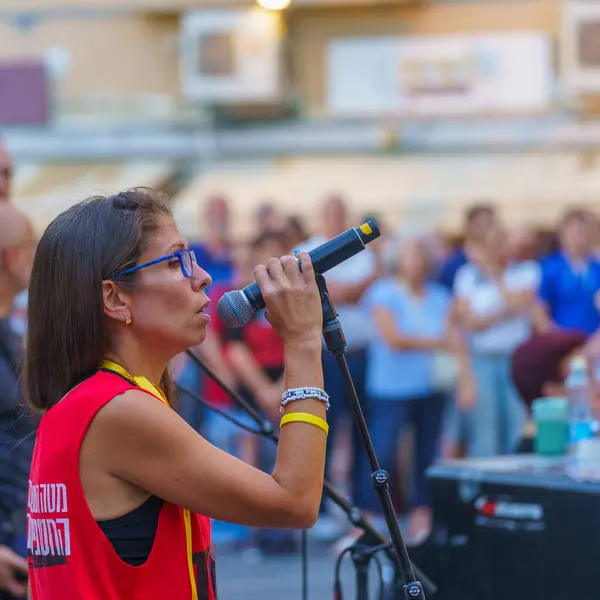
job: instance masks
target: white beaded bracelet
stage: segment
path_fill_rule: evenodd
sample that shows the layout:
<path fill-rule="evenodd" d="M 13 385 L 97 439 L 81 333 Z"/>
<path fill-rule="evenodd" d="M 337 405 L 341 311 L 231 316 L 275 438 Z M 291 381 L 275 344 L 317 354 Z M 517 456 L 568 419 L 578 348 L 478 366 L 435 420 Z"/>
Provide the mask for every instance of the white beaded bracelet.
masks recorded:
<path fill-rule="evenodd" d="M 315 387 L 305 387 L 301 388 L 293 388 L 285 390 L 282 396 L 280 411 L 282 414 L 284 411 L 284 407 L 288 404 L 295 401 L 304 399 L 311 398 L 321 401 L 325 404 L 326 410 L 329 410 L 330 405 L 329 396 L 323 389 Z"/>

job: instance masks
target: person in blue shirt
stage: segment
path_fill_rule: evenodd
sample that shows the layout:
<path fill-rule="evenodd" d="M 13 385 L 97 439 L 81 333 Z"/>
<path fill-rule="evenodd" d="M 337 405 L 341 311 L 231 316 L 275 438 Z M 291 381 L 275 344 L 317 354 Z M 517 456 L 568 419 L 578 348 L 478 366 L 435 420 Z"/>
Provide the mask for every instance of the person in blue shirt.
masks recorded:
<path fill-rule="evenodd" d="M 591 336 L 600 326 L 600 262 L 593 257 L 592 229 L 589 215 L 584 210 L 570 210 L 564 216 L 559 228 L 560 250 L 542 261 L 542 274 L 540 290 L 540 296 L 553 323 L 561 328 L 578 330 Z"/>
<path fill-rule="evenodd" d="M 190 249 L 195 252 L 197 263 L 211 274 L 213 284 L 221 283 L 228 284 L 233 277 L 234 267 L 234 262 L 232 258 L 232 248 L 230 232 L 230 209 L 227 200 L 220 196 L 214 196 L 208 199 L 202 214 L 204 235 L 202 241 L 190 244 Z"/>
<path fill-rule="evenodd" d="M 400 432 L 410 423 L 414 426 L 415 437 L 413 497 L 408 501 L 410 530 L 413 541 L 429 531 L 430 521 L 425 473 L 437 455 L 446 396 L 436 368 L 440 354 L 452 347 L 449 332 L 451 297 L 448 291 L 439 284 L 428 280 L 431 264 L 424 241 L 414 238 L 405 241 L 394 255 L 397 268 L 395 276 L 378 280 L 367 291 L 364 301 L 371 311 L 375 324 L 375 333 L 367 354 L 366 388 L 370 403 L 368 422 L 376 452 L 382 467 L 393 475 L 395 471 L 397 444 Z M 366 511 L 381 512 L 375 492 L 365 496 Z M 365 460 L 363 479 L 367 485 L 370 469 Z"/>

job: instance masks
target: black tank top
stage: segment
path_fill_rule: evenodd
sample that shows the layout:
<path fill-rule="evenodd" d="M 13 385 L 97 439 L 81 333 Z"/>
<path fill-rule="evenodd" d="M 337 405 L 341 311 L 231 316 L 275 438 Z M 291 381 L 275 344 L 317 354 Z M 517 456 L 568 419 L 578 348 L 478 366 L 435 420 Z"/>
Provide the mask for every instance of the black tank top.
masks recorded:
<path fill-rule="evenodd" d="M 147 561 L 152 549 L 158 525 L 159 515 L 165 500 L 152 495 L 147 501 L 131 512 L 121 517 L 115 519 L 97 522 L 99 526 L 111 543 L 120 559 L 131 566 L 141 566 Z"/>

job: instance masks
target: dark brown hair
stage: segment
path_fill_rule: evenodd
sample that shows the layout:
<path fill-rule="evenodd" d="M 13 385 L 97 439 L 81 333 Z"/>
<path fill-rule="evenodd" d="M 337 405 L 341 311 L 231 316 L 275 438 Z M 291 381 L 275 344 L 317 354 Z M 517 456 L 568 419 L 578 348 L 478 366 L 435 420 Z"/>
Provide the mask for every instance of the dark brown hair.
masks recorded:
<path fill-rule="evenodd" d="M 29 293 L 27 346 L 23 377 L 25 397 L 34 409 L 44 411 L 55 405 L 67 392 L 97 369 L 111 344 L 103 308 L 102 281 L 110 278 L 121 271 L 136 265 L 150 238 L 157 228 L 157 216 L 171 214 L 165 195 L 147 188 L 136 188 L 111 196 L 95 196 L 75 205 L 60 215 L 48 226 L 39 243 L 34 260 Z M 134 289 L 138 280 L 138 272 L 119 278 L 118 284 L 126 289 Z M 172 395 L 169 377 L 166 371 L 161 380 L 161 386 L 170 399 Z"/>

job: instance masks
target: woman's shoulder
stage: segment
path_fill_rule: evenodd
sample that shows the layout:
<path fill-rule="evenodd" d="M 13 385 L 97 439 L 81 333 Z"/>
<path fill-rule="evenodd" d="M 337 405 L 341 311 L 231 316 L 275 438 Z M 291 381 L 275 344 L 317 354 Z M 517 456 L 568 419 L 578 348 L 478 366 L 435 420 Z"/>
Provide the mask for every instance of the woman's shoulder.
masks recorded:
<path fill-rule="evenodd" d="M 125 395 L 129 396 L 135 392 L 146 394 L 118 375 L 112 375 L 100 369 L 94 373 L 78 382 L 72 389 L 65 394 L 61 400 L 45 411 L 40 421 L 40 428 L 44 430 L 57 430 L 63 432 L 67 435 L 79 435 L 80 430 L 87 430 L 89 425 L 106 406 L 112 404 L 114 400 Z"/>

